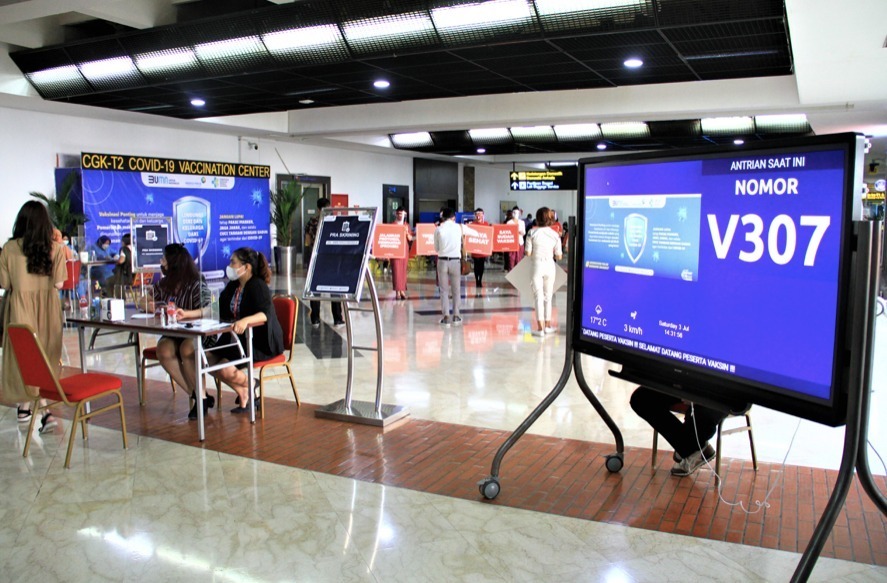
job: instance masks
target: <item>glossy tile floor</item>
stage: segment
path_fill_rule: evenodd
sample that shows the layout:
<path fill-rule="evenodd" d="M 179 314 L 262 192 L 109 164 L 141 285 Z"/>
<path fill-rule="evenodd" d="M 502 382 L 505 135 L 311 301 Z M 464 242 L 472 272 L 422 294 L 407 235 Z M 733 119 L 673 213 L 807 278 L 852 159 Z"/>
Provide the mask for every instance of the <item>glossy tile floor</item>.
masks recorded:
<path fill-rule="evenodd" d="M 0 485 L 7 494 L 0 507 L 0 548 L 5 549 L 0 581 L 306 581 L 788 581 L 800 556 L 795 553 L 664 533 L 436 495 L 308 471 L 130 433 L 130 450 L 121 452 L 119 432 L 93 426 L 87 448 L 77 443 L 71 470 L 63 470 L 65 438 L 61 430 L 34 437 L 30 458 L 21 458 L 25 429 L 16 423 L 14 409 L 0 409 Z M 441 329 L 433 282 L 426 273 L 411 274 L 409 300 L 396 302 L 384 277 L 378 280 L 385 334 L 385 402 L 409 407 L 413 418 L 502 430 L 513 430 L 554 385 L 563 364 L 564 336 L 537 339 L 529 334 L 532 313 L 494 270 L 479 296 L 469 283 L 461 328 Z M 839 465 L 843 429 L 831 429 L 757 407 L 753 411 L 759 459 L 768 462 L 835 469 Z M 297 353 L 299 392 L 304 403 L 327 404 L 343 397 L 347 371 L 341 329 L 311 327 L 303 316 Z M 612 444 L 612 437 L 572 381 L 530 432 L 542 435 Z M 583 357 L 585 376 L 623 431 L 627 446 L 650 448 L 651 432 L 626 406 L 631 387 L 606 375 L 608 364 Z M 887 568 L 820 557 L 811 579 L 819 581 L 885 581 Z M 873 416 L 883 412 L 887 361 L 887 318 L 879 318 Z M 132 354 L 106 353 L 87 357 L 89 368 L 134 375 Z M 375 388 L 374 354 L 364 352 L 355 381 L 355 399 L 372 400 Z M 725 437 L 724 456 L 748 460 L 748 443 L 742 436 Z M 374 335 L 367 314 L 354 314 L 357 343 L 371 343 Z M 887 453 L 887 431 L 875 422 L 869 441 L 882 457 Z M 75 334 L 67 333 L 65 364 L 78 365 Z M 267 395 L 292 400 L 290 389 L 280 382 Z M 869 453 L 875 475 L 886 472 L 877 455 Z M 165 378 L 156 367 L 148 375 L 160 381 Z"/>

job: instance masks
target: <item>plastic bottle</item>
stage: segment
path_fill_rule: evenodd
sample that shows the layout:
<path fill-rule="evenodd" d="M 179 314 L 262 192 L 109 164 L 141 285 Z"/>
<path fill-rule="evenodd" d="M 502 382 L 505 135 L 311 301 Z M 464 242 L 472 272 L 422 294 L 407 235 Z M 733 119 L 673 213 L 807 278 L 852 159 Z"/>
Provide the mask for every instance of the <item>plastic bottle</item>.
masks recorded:
<path fill-rule="evenodd" d="M 170 300 L 167 305 L 166 311 L 167 317 L 167 325 L 172 326 L 176 324 L 176 307 L 174 301 Z"/>

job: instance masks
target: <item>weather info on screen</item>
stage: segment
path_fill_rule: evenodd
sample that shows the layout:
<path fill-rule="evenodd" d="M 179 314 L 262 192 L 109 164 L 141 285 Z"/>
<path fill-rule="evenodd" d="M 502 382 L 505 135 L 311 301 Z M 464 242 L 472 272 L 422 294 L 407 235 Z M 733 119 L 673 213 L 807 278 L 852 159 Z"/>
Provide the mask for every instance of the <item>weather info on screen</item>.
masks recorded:
<path fill-rule="evenodd" d="M 799 392 L 813 398 L 827 398 L 832 376 L 844 187 L 844 152 L 835 150 L 799 151 L 782 154 L 742 153 L 690 160 L 657 160 L 615 165 L 590 164 L 584 168 L 583 285 L 581 333 L 584 337 L 656 355 L 728 375 L 735 375 Z"/>

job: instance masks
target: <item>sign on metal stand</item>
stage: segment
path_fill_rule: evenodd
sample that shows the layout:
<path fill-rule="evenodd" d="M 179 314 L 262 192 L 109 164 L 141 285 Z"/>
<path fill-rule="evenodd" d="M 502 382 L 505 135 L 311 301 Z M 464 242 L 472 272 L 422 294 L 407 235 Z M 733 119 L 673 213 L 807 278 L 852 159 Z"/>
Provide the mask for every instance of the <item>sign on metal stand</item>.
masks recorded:
<path fill-rule="evenodd" d="M 381 316 L 376 288 L 368 266 L 371 236 L 375 225 L 376 208 L 323 209 L 319 218 L 316 242 L 313 249 L 302 299 L 313 301 L 337 301 L 342 303 L 348 349 L 348 371 L 345 397 L 315 411 L 315 416 L 376 426 L 384 428 L 406 417 L 410 413 L 405 407 L 381 403 L 384 373 L 384 358 Z M 358 350 L 377 352 L 377 382 L 374 402 L 356 400 L 352 398 L 354 380 L 355 356 Z M 376 339 L 375 346 L 354 345 L 353 312 L 373 313 Z M 364 285 L 368 286 L 371 303 L 369 307 L 360 306 L 360 301 Z"/>

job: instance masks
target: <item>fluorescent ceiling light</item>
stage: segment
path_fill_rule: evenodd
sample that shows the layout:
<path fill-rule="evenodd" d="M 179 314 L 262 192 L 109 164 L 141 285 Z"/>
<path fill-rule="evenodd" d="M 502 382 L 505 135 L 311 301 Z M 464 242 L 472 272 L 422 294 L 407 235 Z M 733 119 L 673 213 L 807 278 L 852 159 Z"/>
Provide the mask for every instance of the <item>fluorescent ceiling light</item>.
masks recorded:
<path fill-rule="evenodd" d="M 299 103 L 305 105 L 309 105 L 315 103 L 315 101 L 311 99 L 303 99 L 298 102 Z"/>
<path fill-rule="evenodd" d="M 343 26 L 344 35 L 349 42 L 391 37 L 421 33 L 431 33 L 434 29 L 433 24 L 426 14 L 420 13 L 408 13 L 382 17 L 365 19 L 356 21 L 346 22 Z"/>
<path fill-rule="evenodd" d="M 259 37 L 255 36 L 250 36 L 208 43 L 199 44 L 194 47 L 198 57 L 203 60 L 212 60 L 253 55 L 264 53 L 265 49 Z"/>
<path fill-rule="evenodd" d="M 204 106 L 206 104 L 205 100 L 199 98 L 195 98 L 190 100 L 190 102 L 193 106 L 200 107 Z"/>
<path fill-rule="evenodd" d="M 608 146 L 604 143 L 598 143 L 596 147 L 599 150 L 605 150 L 607 147 Z"/>
<path fill-rule="evenodd" d="M 174 49 L 135 55 L 136 66 L 142 71 L 146 73 L 153 73 L 166 71 L 172 69 L 180 69 L 187 68 L 197 65 L 197 60 L 195 54 L 191 49 L 187 48 Z"/>
<path fill-rule="evenodd" d="M 759 115 L 754 118 L 757 130 L 764 132 L 777 132 L 781 133 L 798 132 L 805 132 L 810 130 L 808 121 L 805 114 L 783 114 L 779 115 Z"/>
<path fill-rule="evenodd" d="M 747 51 L 725 52 L 710 53 L 694 55 L 686 55 L 683 57 L 687 60 L 706 60 L 726 58 L 736 58 L 758 56 L 762 56 L 778 54 L 778 51 L 774 50 L 761 50 L 757 51 Z"/>
<path fill-rule="evenodd" d="M 511 142 L 511 134 L 507 128 L 490 128 L 486 129 L 472 129 L 468 130 L 470 138 L 477 144 L 487 144 L 485 145 L 507 143 Z"/>
<path fill-rule="evenodd" d="M 135 72 L 135 66 L 132 60 L 128 57 L 118 57 L 115 58 L 86 62 L 79 65 L 80 70 L 87 79 L 92 80 L 96 80 L 119 76 L 127 75 Z"/>
<path fill-rule="evenodd" d="M 705 118 L 701 119 L 702 133 L 709 135 L 722 135 L 745 134 L 750 134 L 754 132 L 754 122 L 752 118 L 747 116 L 731 117 Z"/>
<path fill-rule="evenodd" d="M 553 129 L 559 141 L 582 141 L 600 139 L 602 136 L 599 125 L 593 124 L 575 124 L 555 125 Z"/>
<path fill-rule="evenodd" d="M 384 89 L 390 87 L 390 82 L 386 80 L 382 79 L 381 79 L 374 81 L 373 85 L 377 88 L 382 89 Z"/>
<path fill-rule="evenodd" d="M 610 139 L 645 138 L 650 136 L 650 131 L 648 125 L 643 122 L 614 122 L 601 124 L 601 131 L 604 137 Z"/>
<path fill-rule="evenodd" d="M 468 4 L 450 7 L 433 9 L 431 15 L 436 27 L 443 30 L 452 29 L 477 28 L 493 24 L 502 24 L 531 19 L 531 12 L 526 0 L 492 0 L 487 2 Z"/>
<path fill-rule="evenodd" d="M 477 148 L 476 152 L 479 154 L 484 154 L 486 153 L 486 149 L 481 147 L 482 148 Z"/>
<path fill-rule="evenodd" d="M 548 163 L 548 167 L 574 167 L 577 165 L 577 161 L 553 161 Z"/>
<path fill-rule="evenodd" d="M 78 68 L 72 64 L 68 66 L 59 67 L 28 73 L 27 75 L 30 81 L 35 84 L 48 84 L 75 81 L 82 81 L 82 77 Z"/>
<path fill-rule="evenodd" d="M 400 148 L 432 147 L 434 144 L 429 132 L 415 132 L 411 133 L 394 134 L 390 136 L 391 141 L 394 146 Z"/>
<path fill-rule="evenodd" d="M 320 47 L 338 43 L 342 40 L 338 27 L 331 25 L 318 26 L 285 30 L 263 35 L 262 40 L 269 51 L 273 53 Z"/>
<path fill-rule="evenodd" d="M 515 127 L 511 128 L 511 133 L 515 140 L 551 140 L 555 138 L 554 132 L 551 126 L 546 125 L 542 126 L 522 127 Z"/>
<path fill-rule="evenodd" d="M 639 9 L 645 5 L 645 0 L 533 0 L 540 16 L 546 16 L 579 12 L 594 10 L 635 7 Z"/>

